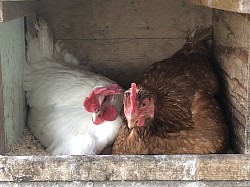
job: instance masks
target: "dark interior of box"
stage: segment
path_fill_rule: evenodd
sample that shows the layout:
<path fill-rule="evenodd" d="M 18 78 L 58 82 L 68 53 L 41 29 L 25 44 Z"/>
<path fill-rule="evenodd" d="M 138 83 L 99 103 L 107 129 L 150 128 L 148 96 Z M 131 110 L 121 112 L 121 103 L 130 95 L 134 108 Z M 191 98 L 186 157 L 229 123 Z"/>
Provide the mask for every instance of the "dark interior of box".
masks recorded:
<path fill-rule="evenodd" d="M 126 89 L 136 76 L 148 66 L 153 63 L 169 57 L 182 47 L 185 41 L 186 33 L 198 25 L 211 26 L 215 27 L 218 21 L 212 16 L 216 14 L 212 9 L 193 5 L 184 1 L 165 0 L 159 1 L 113 1 L 109 2 L 85 1 L 78 0 L 69 2 L 65 0 L 61 2 L 51 0 L 37 1 L 37 17 L 44 17 L 52 27 L 56 41 L 60 40 L 64 43 L 66 48 L 80 59 L 83 64 L 90 64 L 95 72 L 100 73 L 116 81 Z M 236 128 L 234 127 L 235 118 L 230 110 L 233 104 L 229 102 L 228 85 L 224 83 L 226 82 L 225 72 L 223 68 L 220 64 L 221 59 L 218 52 L 214 53 L 214 67 L 220 81 L 221 87 L 221 94 L 217 97 L 223 110 L 228 124 L 230 128 L 230 147 L 235 153 L 244 152 L 238 146 L 243 147 L 242 144 L 235 143 L 233 132 Z M 47 155 L 44 149 L 28 130 L 25 130 L 24 135 L 18 143 L 14 145 L 6 155 Z M 33 32 L 32 24 L 33 16 L 28 16 L 26 22 L 27 30 Z M 217 50 L 219 38 L 213 39 L 213 51 Z M 216 31 L 216 37 L 219 37 L 218 31 Z"/>

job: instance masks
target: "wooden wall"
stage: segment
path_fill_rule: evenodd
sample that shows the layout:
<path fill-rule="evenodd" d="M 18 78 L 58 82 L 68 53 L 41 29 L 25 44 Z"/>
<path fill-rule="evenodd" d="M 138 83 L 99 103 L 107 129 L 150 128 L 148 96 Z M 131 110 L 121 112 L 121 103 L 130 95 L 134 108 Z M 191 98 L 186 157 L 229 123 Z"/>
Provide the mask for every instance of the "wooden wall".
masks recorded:
<path fill-rule="evenodd" d="M 237 14 L 230 12 L 218 10 L 214 10 L 213 17 L 214 39 L 214 50 L 220 72 L 220 76 L 224 94 L 222 99 L 226 105 L 226 113 L 234 133 L 233 145 L 235 150 L 240 153 L 249 153 L 250 148 L 249 131 L 250 133 L 249 125 L 250 119 L 249 106 L 250 102 L 249 91 L 250 81 L 249 70 L 250 58 L 249 60 L 250 42 L 250 16 L 247 14 Z"/>
<path fill-rule="evenodd" d="M 24 21 L 23 17 L 15 20 L 7 22 L 0 23 L 0 40 L 1 68 L 1 77 L 2 81 L 1 85 L 2 99 L 0 99 L 1 106 L 1 114 L 0 118 L 1 126 L 0 130 L 4 130 L 1 133 L 1 141 L 0 146 L 4 146 L 8 150 L 12 144 L 16 143 L 16 142 L 20 137 L 22 135 L 25 124 L 26 111 L 25 108 L 25 97 L 22 84 L 23 80 L 23 65 L 25 61 L 25 44 Z M 0 152 L 5 150 L 0 148 Z"/>
<path fill-rule="evenodd" d="M 96 71 L 109 77 L 117 81 L 124 86 L 128 86 L 135 76 L 151 63 L 168 57 L 181 48 L 185 40 L 186 32 L 188 29 L 192 30 L 197 24 L 211 25 L 211 9 L 199 7 L 188 4 L 186 0 L 131 0 L 127 1 L 119 0 L 109 0 L 105 1 L 99 0 L 94 0 L 90 1 L 84 0 L 41 0 L 37 2 L 37 15 L 46 18 L 53 28 L 56 40 L 62 40 L 67 48 L 84 62 L 93 65 Z"/>

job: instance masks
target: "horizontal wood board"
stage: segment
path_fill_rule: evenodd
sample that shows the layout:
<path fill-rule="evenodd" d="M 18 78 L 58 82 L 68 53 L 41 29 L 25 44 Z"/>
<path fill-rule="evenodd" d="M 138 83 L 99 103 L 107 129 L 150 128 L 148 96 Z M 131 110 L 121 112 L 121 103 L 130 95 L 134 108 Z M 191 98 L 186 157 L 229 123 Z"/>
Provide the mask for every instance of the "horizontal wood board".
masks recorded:
<path fill-rule="evenodd" d="M 106 155 L 102 156 L 60 156 L 56 157 L 48 156 L 22 156 L 12 157 L 4 156 L 0 157 L 0 181 L 17 181 L 24 182 L 35 181 L 39 182 L 44 181 L 117 181 L 163 181 L 161 180 L 176 181 L 182 180 L 185 181 L 241 181 L 246 181 L 250 180 L 250 157 L 246 155 L 179 155 L 137 156 L 127 156 Z"/>
<path fill-rule="evenodd" d="M 210 182 L 206 181 L 205 182 L 199 181 L 145 181 L 107 181 L 99 182 L 93 181 L 89 182 L 85 181 L 59 182 L 22 182 L 16 181 L 18 182 L 0 182 L 0 187 L 35 187 L 41 187 L 74 187 L 246 187 L 250 186 L 250 182 L 248 181 L 214 181 Z"/>
<path fill-rule="evenodd" d="M 35 10 L 35 0 L 16 0 L 8 1 L 0 0 L 0 23 L 16 19 L 22 17 L 32 14 L 34 14 Z"/>
<path fill-rule="evenodd" d="M 158 0 L 154 1 L 146 0 L 130 1 L 114 0 L 105 1 L 97 0 L 90 1 L 82 0 L 61 0 L 60 2 L 52 0 L 41 0 L 37 2 L 37 15 L 46 19 L 50 24 L 53 29 L 55 39 L 62 41 L 67 49 L 78 57 L 82 62 L 93 66 L 95 71 L 115 80 L 125 87 L 126 87 L 133 81 L 135 77 L 149 65 L 155 62 L 171 56 L 175 52 L 184 44 L 187 31 L 192 29 L 199 24 L 211 25 L 211 10 L 192 5 L 183 0 L 178 1 L 172 0 Z"/>
<path fill-rule="evenodd" d="M 242 13 L 250 13 L 250 1 L 248 0 L 188 0 L 191 2 L 196 5 L 200 5 L 212 8 L 224 10 L 233 12 Z"/>

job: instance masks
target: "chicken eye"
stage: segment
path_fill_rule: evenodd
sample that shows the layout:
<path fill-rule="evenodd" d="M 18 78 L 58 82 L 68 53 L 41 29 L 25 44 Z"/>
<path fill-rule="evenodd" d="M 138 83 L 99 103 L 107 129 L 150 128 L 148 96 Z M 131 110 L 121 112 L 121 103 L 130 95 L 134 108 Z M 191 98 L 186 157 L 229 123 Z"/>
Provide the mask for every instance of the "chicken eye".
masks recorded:
<path fill-rule="evenodd" d="M 149 102 L 149 101 L 150 100 L 146 99 L 142 102 L 141 107 L 142 108 L 146 108 L 148 106 Z"/>
<path fill-rule="evenodd" d="M 109 102 L 110 98 L 109 96 L 104 96 L 102 103 L 103 104 L 107 104 Z"/>
<path fill-rule="evenodd" d="M 108 100 L 107 96 L 105 96 L 103 102 L 106 102 Z"/>
<path fill-rule="evenodd" d="M 114 96 L 112 95 L 107 95 L 109 96 L 105 96 L 102 102 L 102 104 L 107 104 L 112 102 L 114 98 Z"/>
<path fill-rule="evenodd" d="M 148 104 L 144 101 L 141 105 L 142 108 L 145 108 L 147 105 Z"/>

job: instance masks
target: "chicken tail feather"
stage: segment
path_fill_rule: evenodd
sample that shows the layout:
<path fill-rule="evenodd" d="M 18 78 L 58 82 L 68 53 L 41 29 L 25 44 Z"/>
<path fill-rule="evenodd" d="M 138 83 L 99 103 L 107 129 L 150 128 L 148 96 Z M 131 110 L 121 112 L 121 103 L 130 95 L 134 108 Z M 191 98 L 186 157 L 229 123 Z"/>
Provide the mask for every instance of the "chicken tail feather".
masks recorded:
<path fill-rule="evenodd" d="M 208 41 L 211 41 L 212 37 L 212 27 L 206 28 L 205 28 L 202 26 L 197 26 L 188 36 L 186 40 L 186 43 L 184 47 L 186 53 L 198 53 L 204 55 L 208 55 L 210 51 L 211 45 L 212 44 Z"/>
<path fill-rule="evenodd" d="M 26 38 L 28 47 L 27 48 L 27 61 L 29 64 L 32 63 L 36 63 L 40 61 L 41 59 L 46 58 L 52 58 L 54 49 L 53 51 L 54 46 L 53 35 L 44 19 L 34 20 L 34 26 L 36 30 L 36 37 L 31 37 L 33 36 L 29 33 L 27 33 Z"/>
<path fill-rule="evenodd" d="M 56 59 L 57 58 L 62 59 L 65 63 L 71 65 L 76 66 L 80 65 L 80 63 L 76 56 L 72 55 L 74 54 L 69 53 L 69 51 L 68 50 L 64 48 L 64 44 L 60 41 L 57 41 L 55 45 L 55 49 L 54 54 Z"/>
<path fill-rule="evenodd" d="M 183 54 L 186 55 L 192 54 L 209 55 L 210 53 L 211 46 L 212 32 L 212 27 L 206 28 L 205 28 L 202 26 L 198 26 L 190 33 L 189 33 L 186 39 L 186 43 L 184 44 L 183 48 L 176 52 L 174 56 L 183 55 Z"/>
<path fill-rule="evenodd" d="M 212 39 L 212 27 L 206 28 L 205 28 L 202 26 L 197 26 L 192 32 L 192 33 L 188 35 L 187 42 L 188 43 L 197 43 L 203 41 L 207 41 Z"/>

